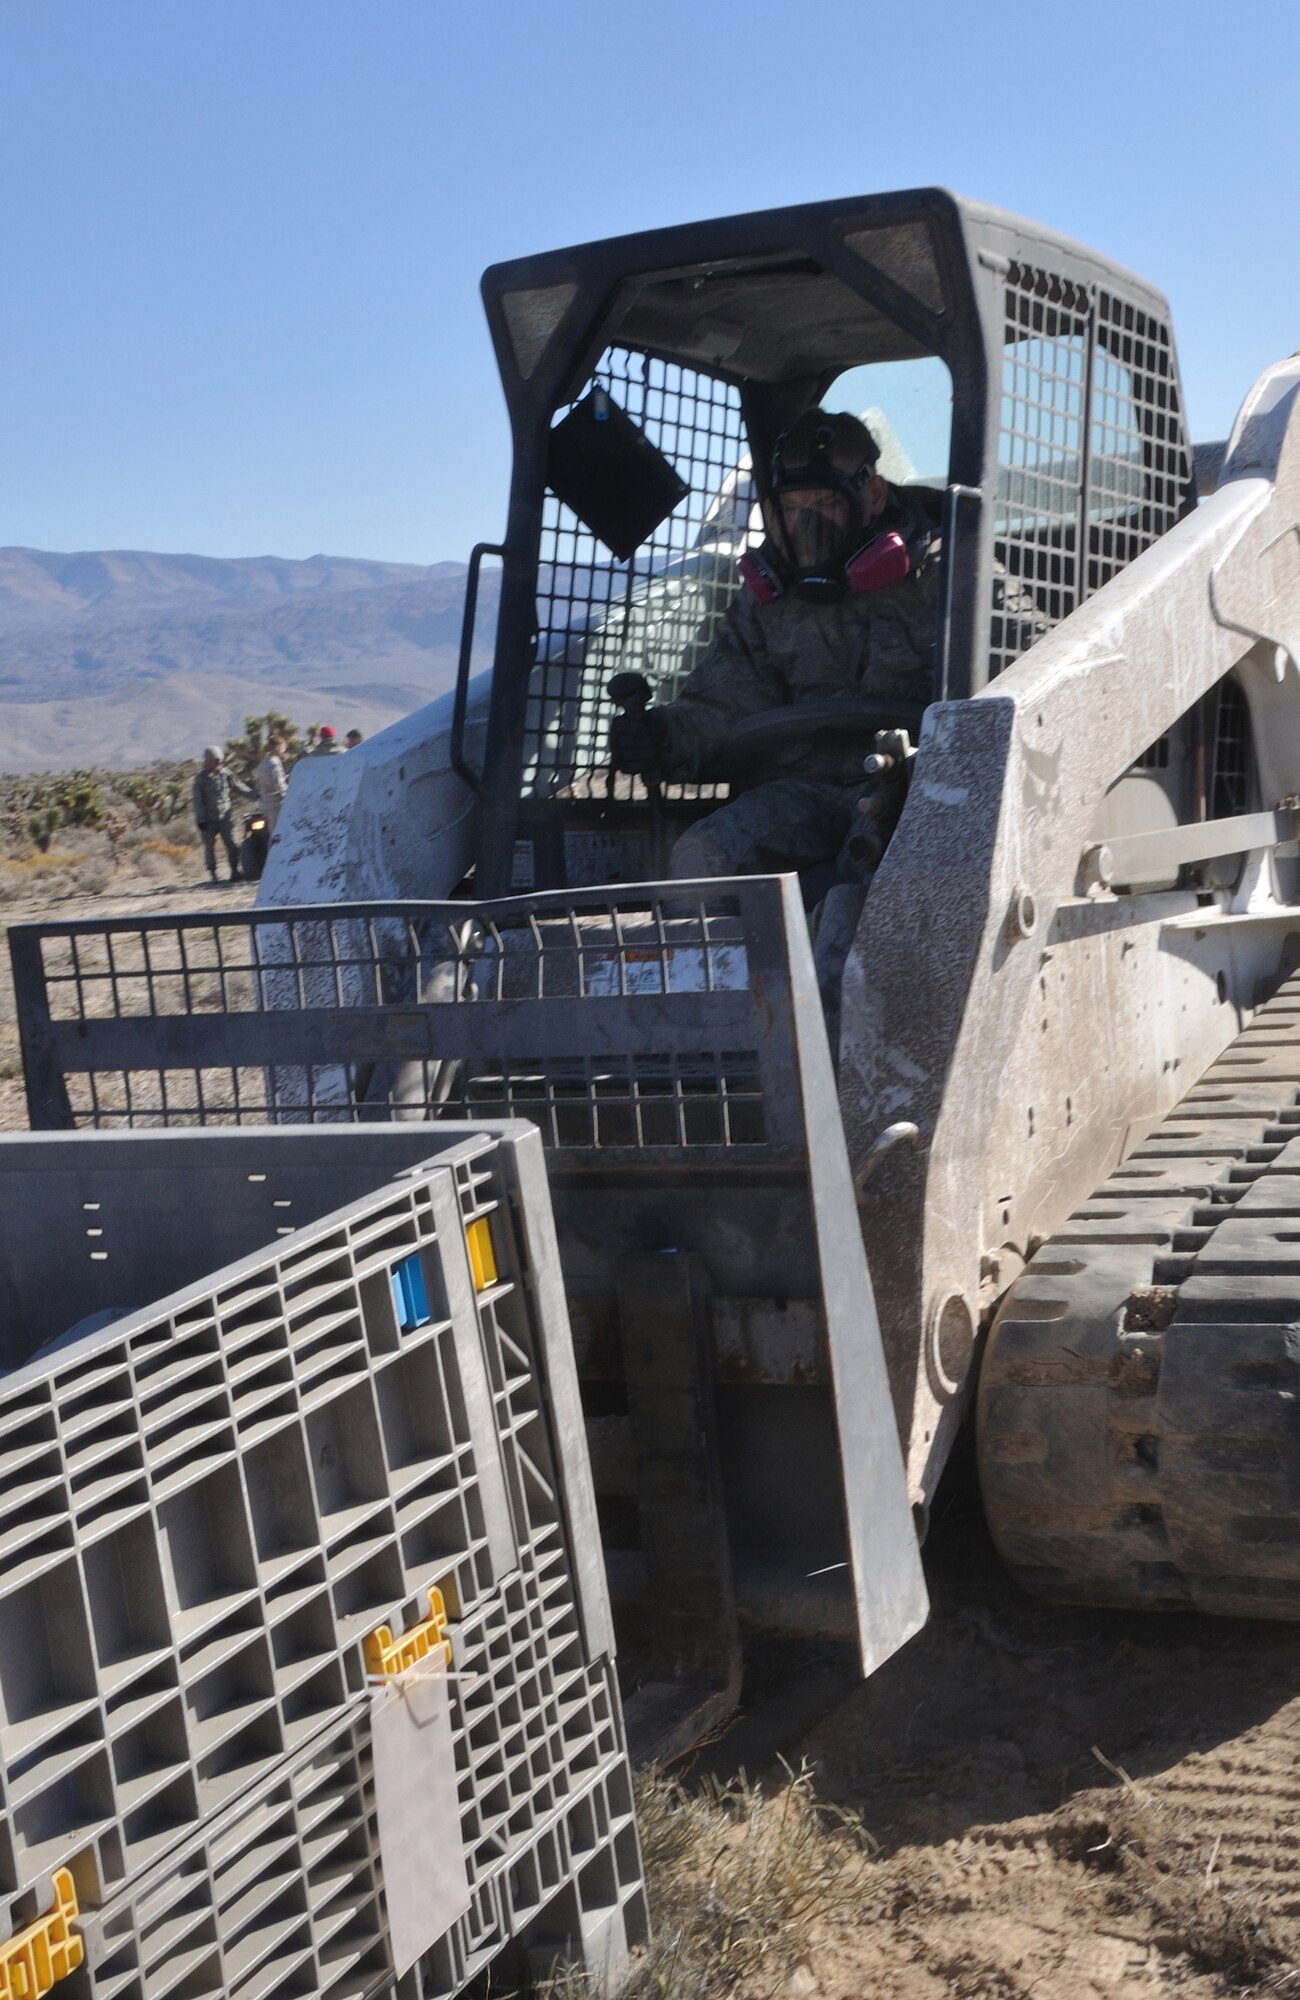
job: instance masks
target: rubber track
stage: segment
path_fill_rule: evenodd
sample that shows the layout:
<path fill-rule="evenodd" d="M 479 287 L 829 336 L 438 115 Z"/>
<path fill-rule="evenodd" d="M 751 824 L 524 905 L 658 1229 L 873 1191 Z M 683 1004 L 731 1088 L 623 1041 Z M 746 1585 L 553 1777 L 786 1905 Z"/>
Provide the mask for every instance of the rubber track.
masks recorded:
<path fill-rule="evenodd" d="M 1054 1601 L 1205 1610 L 1227 1614 L 1300 1620 L 1300 974 L 1293 974 L 1185 1098 L 1033 1259 L 1001 1308 L 983 1359 L 978 1402 L 980 1476 L 989 1524 L 1004 1560 L 1026 1587 Z"/>

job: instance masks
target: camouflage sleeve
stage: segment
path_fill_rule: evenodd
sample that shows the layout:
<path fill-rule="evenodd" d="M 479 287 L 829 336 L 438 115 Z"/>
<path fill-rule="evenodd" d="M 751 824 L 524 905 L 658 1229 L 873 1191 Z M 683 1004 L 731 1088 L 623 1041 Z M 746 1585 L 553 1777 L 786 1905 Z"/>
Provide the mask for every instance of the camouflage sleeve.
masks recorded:
<path fill-rule="evenodd" d="M 746 590 L 736 595 L 702 659 L 686 678 L 678 698 L 660 711 L 670 730 L 662 763 L 665 777 L 687 781 L 700 775 L 724 746 L 735 722 L 789 702 L 789 692 L 770 663 L 763 633 L 761 608 Z"/>

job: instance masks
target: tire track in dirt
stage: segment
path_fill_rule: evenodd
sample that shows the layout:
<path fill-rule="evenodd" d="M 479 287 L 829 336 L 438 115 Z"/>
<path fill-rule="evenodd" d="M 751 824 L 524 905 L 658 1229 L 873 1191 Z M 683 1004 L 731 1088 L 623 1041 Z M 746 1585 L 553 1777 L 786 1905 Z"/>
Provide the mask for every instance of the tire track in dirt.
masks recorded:
<path fill-rule="evenodd" d="M 865 1878 L 860 1920 L 817 1933 L 797 1992 L 812 2000 L 948 2000 L 1147 2000 L 1156 1993 L 1202 2000 L 1252 1992 L 1300 1996 L 1300 1631 L 1292 1625 L 1047 1608 L 1022 1595 L 996 1561 L 971 1486 L 959 1481 L 948 1519 L 939 1518 L 926 1553 L 933 1605 L 929 1628 L 784 1753 L 815 1765 L 819 1796 L 858 1813 L 880 1850 Z"/>
<path fill-rule="evenodd" d="M 1212 1850 L 1213 1868 L 1230 1894 L 1254 1897 L 1261 1908 L 1292 1925 L 1300 1915 L 1300 1701 L 1285 1704 L 1268 1723 L 1223 1750 L 1193 1755 L 1155 1780 L 1152 1789 L 1159 1801 Z"/>

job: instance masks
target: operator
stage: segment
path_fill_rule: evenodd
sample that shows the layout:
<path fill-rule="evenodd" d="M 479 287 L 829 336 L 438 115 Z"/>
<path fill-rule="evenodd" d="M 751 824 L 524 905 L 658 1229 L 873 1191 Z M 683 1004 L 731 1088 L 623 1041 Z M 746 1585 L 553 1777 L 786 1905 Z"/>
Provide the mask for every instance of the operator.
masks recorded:
<path fill-rule="evenodd" d="M 855 417 L 812 407 L 777 441 L 764 516 L 770 539 L 741 562 L 743 582 L 707 652 L 670 705 L 621 713 L 610 726 L 612 768 L 654 779 L 689 782 L 724 770 L 729 739 L 736 725 L 764 711 L 843 699 L 847 721 L 865 706 L 880 711 L 880 725 L 916 731 L 931 697 L 939 567 L 930 524 L 916 497 L 888 484 L 876 469 L 880 451 L 868 428 Z M 810 741 L 793 771 L 757 783 L 690 827 L 673 847 L 669 870 L 676 879 L 808 869 L 835 862 L 853 825 L 869 743 L 859 729 Z"/>

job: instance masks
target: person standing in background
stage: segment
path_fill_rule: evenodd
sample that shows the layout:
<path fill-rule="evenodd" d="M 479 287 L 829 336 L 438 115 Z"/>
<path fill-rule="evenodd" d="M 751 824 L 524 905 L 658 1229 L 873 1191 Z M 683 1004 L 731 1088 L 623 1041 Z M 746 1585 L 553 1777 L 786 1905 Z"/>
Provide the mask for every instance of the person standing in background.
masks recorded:
<path fill-rule="evenodd" d="M 202 766 L 193 780 L 193 808 L 195 821 L 201 837 L 210 880 L 214 883 L 218 881 L 216 851 L 218 837 L 224 845 L 232 883 L 240 878 L 237 847 L 233 835 L 234 795 L 251 796 L 249 789 L 235 781 L 223 762 L 223 752 L 219 746 L 211 745 L 204 749 Z"/>
<path fill-rule="evenodd" d="M 272 735 L 268 740 L 265 751 L 256 771 L 256 786 L 259 803 L 266 820 L 266 839 L 268 845 L 274 834 L 288 782 L 283 760 L 287 742 L 282 735 Z"/>

